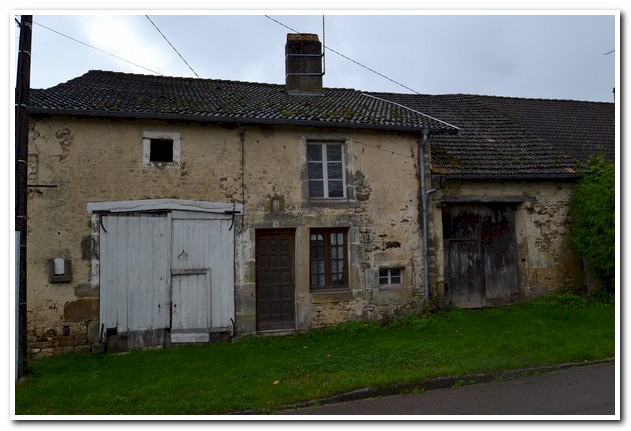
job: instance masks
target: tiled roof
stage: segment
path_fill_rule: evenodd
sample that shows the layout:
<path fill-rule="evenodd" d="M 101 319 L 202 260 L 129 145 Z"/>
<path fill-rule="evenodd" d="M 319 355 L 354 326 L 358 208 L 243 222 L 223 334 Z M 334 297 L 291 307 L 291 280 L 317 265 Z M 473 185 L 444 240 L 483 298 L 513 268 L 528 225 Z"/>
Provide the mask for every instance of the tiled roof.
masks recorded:
<path fill-rule="evenodd" d="M 590 102 L 566 100 L 527 99 L 503 97 L 492 97 L 488 96 L 482 98 L 485 104 L 526 129 L 532 134 L 540 137 L 561 149 L 579 161 L 584 161 L 598 152 L 613 161 L 615 157 L 615 107 L 614 103 Z"/>
<path fill-rule="evenodd" d="M 456 177 L 491 178 L 571 177 L 580 171 L 586 158 L 603 148 L 606 154 L 612 154 L 615 145 L 613 104 L 601 103 L 510 98 L 470 95 L 428 95 L 380 93 L 370 93 L 376 96 L 393 101 L 458 126 L 461 130 L 457 136 L 435 136 L 431 138 L 432 170 L 434 174 Z M 579 138 L 576 133 L 582 133 L 589 136 Z"/>
<path fill-rule="evenodd" d="M 351 89 L 325 88 L 323 96 L 286 95 L 283 85 L 219 80 L 168 77 L 91 71 L 79 77 L 48 89 L 31 90 L 30 109 L 31 114 L 57 114 L 143 118 L 155 118 L 206 121 L 376 129 L 381 130 L 416 131 L 431 130 L 432 172 L 439 175 L 473 178 L 491 178 L 572 177 L 579 173 L 589 155 L 601 152 L 613 161 L 615 145 L 615 125 L 614 104 L 560 100 L 530 99 L 469 95 L 430 95 L 383 93 L 364 93 Z"/>
<path fill-rule="evenodd" d="M 370 97 L 357 90 L 325 88 L 323 96 L 308 96 L 286 95 L 283 85 L 206 79 L 200 79 L 128 74 L 115 72 L 91 71 L 81 76 L 48 89 L 31 90 L 29 111 L 33 114 L 60 113 L 80 115 L 127 117 L 138 118 L 159 118 L 248 123 L 281 124 L 382 129 L 405 131 L 418 131 L 428 129 L 435 133 L 457 131 L 444 123 L 388 102 Z"/>

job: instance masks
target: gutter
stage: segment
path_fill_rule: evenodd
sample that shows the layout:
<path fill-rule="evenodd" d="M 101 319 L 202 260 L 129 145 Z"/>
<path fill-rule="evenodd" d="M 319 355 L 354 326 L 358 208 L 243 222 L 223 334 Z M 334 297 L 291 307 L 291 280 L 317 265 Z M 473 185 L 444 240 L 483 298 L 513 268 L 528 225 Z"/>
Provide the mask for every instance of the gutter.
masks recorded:
<path fill-rule="evenodd" d="M 559 173 L 548 174 L 540 173 L 535 173 L 531 174 L 433 174 L 433 176 L 444 178 L 446 180 L 522 180 L 559 180 L 563 179 L 568 180 L 575 180 L 580 178 L 584 175 L 580 173 L 569 173 L 565 174 Z"/>

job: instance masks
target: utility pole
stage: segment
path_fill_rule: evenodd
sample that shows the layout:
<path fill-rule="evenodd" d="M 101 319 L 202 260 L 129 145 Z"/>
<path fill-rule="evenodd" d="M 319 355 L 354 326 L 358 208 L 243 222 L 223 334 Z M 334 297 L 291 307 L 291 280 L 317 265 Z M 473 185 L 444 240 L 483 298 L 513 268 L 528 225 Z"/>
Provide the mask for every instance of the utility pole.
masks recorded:
<path fill-rule="evenodd" d="M 27 250 L 27 210 L 28 144 L 28 105 L 30 85 L 31 44 L 32 30 L 32 15 L 22 15 L 20 25 L 20 36 L 17 66 L 15 110 L 15 158 L 15 168 L 16 192 L 15 213 L 16 245 L 18 249 L 16 253 L 17 267 L 17 335 L 17 358 L 16 379 L 27 375 Z"/>

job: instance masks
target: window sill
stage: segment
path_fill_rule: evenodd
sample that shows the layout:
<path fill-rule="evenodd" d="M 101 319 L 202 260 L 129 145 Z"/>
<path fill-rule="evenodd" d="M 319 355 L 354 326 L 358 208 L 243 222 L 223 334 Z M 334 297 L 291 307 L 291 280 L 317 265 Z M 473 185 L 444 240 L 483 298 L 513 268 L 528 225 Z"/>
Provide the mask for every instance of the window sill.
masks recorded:
<path fill-rule="evenodd" d="M 332 303 L 337 302 L 348 301 L 352 299 L 352 292 L 347 289 L 334 289 L 324 290 L 320 291 L 311 291 L 312 303 L 316 304 L 325 303 Z"/>
<path fill-rule="evenodd" d="M 351 201 L 347 198 L 308 198 L 304 203 L 305 208 L 342 208 L 340 209 L 349 208 L 356 208 L 360 207 L 359 201 Z"/>
<path fill-rule="evenodd" d="M 404 288 L 403 284 L 399 283 L 395 283 L 397 284 L 380 284 L 379 286 L 379 290 L 385 290 L 400 289 Z"/>

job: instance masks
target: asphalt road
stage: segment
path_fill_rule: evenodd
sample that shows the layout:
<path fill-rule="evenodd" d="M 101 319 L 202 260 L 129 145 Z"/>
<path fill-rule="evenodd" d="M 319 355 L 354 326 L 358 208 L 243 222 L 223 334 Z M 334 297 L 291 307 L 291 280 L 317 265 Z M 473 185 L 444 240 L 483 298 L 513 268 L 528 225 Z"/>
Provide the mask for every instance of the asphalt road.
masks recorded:
<path fill-rule="evenodd" d="M 577 367 L 559 371 L 551 371 L 541 375 L 497 382 L 476 384 L 452 388 L 431 390 L 418 394 L 388 396 L 322 405 L 318 407 L 295 409 L 277 413 L 284 415 L 355 415 L 359 416 L 380 415 L 550 415 L 612 415 L 611 419 L 615 419 L 615 363 L 593 365 Z"/>

